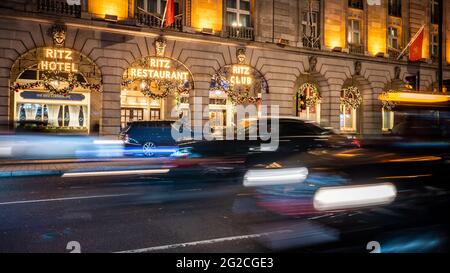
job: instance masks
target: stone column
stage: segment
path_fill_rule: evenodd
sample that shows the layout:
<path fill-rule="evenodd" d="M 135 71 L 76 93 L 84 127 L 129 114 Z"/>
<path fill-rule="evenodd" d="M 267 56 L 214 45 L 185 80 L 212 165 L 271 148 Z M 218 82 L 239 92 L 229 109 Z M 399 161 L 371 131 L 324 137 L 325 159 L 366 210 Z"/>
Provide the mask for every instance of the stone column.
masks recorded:
<path fill-rule="evenodd" d="M 194 87 L 196 88 L 191 92 L 189 99 L 191 118 L 191 126 L 193 131 L 196 132 L 196 138 L 199 138 L 203 132 L 203 127 L 205 123 L 209 121 L 209 95 L 210 77 L 207 77 L 207 75 L 193 75 L 196 80 Z"/>
<path fill-rule="evenodd" d="M 11 121 L 14 119 L 13 116 L 9 116 L 13 114 L 10 109 L 10 94 L 11 96 L 9 89 L 9 78 L 4 76 L 6 75 L 5 74 L 6 68 L 1 68 L 0 71 L 0 126 L 0 131 L 4 131 L 9 130 Z"/>
<path fill-rule="evenodd" d="M 121 87 L 122 78 L 118 75 L 115 76 L 111 75 L 103 76 L 103 84 L 102 105 L 100 125 L 100 135 L 104 137 L 109 138 L 116 139 L 120 131 L 121 105 L 120 101 Z"/>

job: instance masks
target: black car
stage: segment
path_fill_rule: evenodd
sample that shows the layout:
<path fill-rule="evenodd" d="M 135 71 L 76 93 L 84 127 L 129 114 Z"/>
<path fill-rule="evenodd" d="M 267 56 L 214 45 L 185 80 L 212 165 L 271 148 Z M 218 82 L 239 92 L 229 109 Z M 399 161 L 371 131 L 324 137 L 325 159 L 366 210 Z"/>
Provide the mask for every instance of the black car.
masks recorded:
<path fill-rule="evenodd" d="M 180 144 L 177 153 L 178 157 L 193 158 L 199 158 L 206 159 L 201 162 L 212 162 L 205 168 L 213 172 L 221 172 L 233 173 L 238 176 L 248 167 L 260 164 L 270 164 L 276 162 L 282 162 L 287 155 L 294 153 L 301 153 L 312 149 L 325 148 L 353 148 L 358 147 L 359 143 L 356 139 L 336 134 L 332 130 L 326 129 L 312 122 L 306 121 L 293 117 L 272 117 L 241 121 L 246 124 L 235 130 L 233 139 L 226 138 L 225 136 L 219 139 L 187 142 Z M 260 128 L 266 124 L 267 128 Z M 273 124 L 278 124 L 278 126 L 273 126 Z"/>
<path fill-rule="evenodd" d="M 183 125 L 179 125 L 174 121 L 136 121 L 128 124 L 120 133 L 119 138 L 124 141 L 128 153 L 137 154 L 143 154 L 144 156 L 165 155 L 174 153 L 177 149 L 177 145 L 181 142 L 190 138 L 190 134 L 187 129 L 184 129 Z M 173 136 L 173 132 L 177 132 L 180 137 L 174 138 Z"/>

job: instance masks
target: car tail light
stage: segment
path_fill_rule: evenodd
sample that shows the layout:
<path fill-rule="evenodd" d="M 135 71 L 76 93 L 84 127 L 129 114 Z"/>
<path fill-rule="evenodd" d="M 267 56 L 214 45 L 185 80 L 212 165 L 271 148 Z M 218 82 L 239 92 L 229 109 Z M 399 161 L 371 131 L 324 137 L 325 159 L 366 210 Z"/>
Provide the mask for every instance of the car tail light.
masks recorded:
<path fill-rule="evenodd" d="M 357 146 L 355 147 L 361 148 L 361 144 L 360 140 L 359 140 L 356 138 L 355 138 L 351 140 L 351 144 Z"/>

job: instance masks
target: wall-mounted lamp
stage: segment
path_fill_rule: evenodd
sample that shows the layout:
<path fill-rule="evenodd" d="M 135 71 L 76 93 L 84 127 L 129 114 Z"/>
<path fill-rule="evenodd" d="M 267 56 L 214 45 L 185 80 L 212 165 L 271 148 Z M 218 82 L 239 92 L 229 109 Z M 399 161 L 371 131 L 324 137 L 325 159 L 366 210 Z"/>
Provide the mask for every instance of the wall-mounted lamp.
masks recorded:
<path fill-rule="evenodd" d="M 118 17 L 119 16 L 115 15 L 106 14 L 104 19 L 107 21 L 116 22 L 118 21 Z"/>

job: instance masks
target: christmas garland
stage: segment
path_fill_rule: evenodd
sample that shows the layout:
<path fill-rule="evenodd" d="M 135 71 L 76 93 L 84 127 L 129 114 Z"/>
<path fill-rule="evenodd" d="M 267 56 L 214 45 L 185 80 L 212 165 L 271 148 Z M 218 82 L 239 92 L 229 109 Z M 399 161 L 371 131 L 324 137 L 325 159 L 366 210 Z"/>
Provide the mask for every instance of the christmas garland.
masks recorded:
<path fill-rule="evenodd" d="M 382 93 L 380 97 L 382 104 L 382 108 L 386 110 L 391 111 L 395 108 L 397 104 L 393 101 L 387 99 L 389 93 L 393 93 L 396 91 L 392 90 L 388 90 L 390 91 L 384 92 Z"/>
<path fill-rule="evenodd" d="M 316 85 L 311 83 L 303 83 L 299 88 L 295 96 L 295 98 L 299 100 L 302 104 L 304 104 L 308 107 L 313 107 L 319 103 L 320 103 L 321 99 L 320 93 Z M 307 90 L 310 90 L 309 94 L 308 95 Z"/>
<path fill-rule="evenodd" d="M 343 95 L 340 99 L 343 104 L 347 107 L 354 109 L 357 109 L 361 105 L 363 100 L 360 92 L 358 88 L 353 86 L 351 86 L 346 88 L 342 89 Z"/>
<path fill-rule="evenodd" d="M 167 97 L 171 94 L 176 92 L 180 95 L 185 94 L 189 94 L 191 87 L 189 81 L 175 80 L 159 80 L 155 79 L 151 80 L 129 79 L 122 82 L 122 87 L 128 87 L 137 81 L 141 81 L 141 83 L 144 83 L 144 88 L 141 87 L 141 92 L 146 96 L 152 99 L 162 99 Z M 152 83 L 156 85 L 158 90 L 162 91 L 160 95 L 155 93 L 151 90 Z"/>
<path fill-rule="evenodd" d="M 261 100 L 261 98 L 254 96 L 250 96 L 250 87 L 240 87 L 236 88 L 236 86 L 230 83 L 222 76 L 218 74 L 215 74 L 212 79 L 210 86 L 210 90 L 220 90 L 226 93 L 229 100 L 234 104 L 243 104 L 247 103 L 254 104 Z"/>
<path fill-rule="evenodd" d="M 65 77 L 56 72 L 46 72 L 42 74 L 42 79 L 43 80 L 24 84 L 16 83 L 10 86 L 10 90 L 13 92 L 18 92 L 21 90 L 43 87 L 48 90 L 51 94 L 67 96 L 71 92 L 76 88 L 81 88 L 88 89 L 92 91 L 100 92 L 101 84 L 94 84 L 78 82 L 75 74 L 69 73 L 67 77 Z M 63 83 L 68 85 L 63 88 L 59 88 L 54 86 L 54 82 Z"/>

